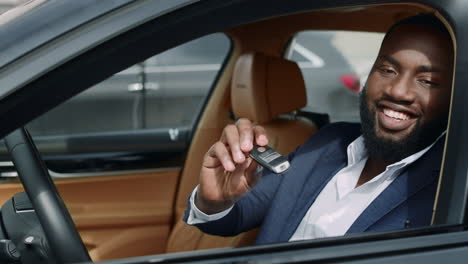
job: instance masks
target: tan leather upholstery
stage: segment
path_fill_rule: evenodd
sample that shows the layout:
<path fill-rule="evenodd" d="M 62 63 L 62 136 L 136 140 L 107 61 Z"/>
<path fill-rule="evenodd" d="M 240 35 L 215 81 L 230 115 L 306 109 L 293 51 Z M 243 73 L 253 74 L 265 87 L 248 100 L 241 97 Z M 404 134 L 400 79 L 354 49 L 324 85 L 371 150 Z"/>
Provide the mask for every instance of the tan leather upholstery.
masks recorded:
<path fill-rule="evenodd" d="M 267 56 L 260 53 L 249 53 L 241 56 L 236 64 L 231 87 L 231 93 L 232 107 L 234 114 L 238 117 L 243 117 L 255 121 L 259 124 L 266 124 L 279 115 L 292 112 L 306 106 L 306 92 L 304 86 L 304 81 L 301 72 L 296 63 L 280 58 Z"/>
<path fill-rule="evenodd" d="M 233 113 L 236 117 L 245 117 L 265 127 L 270 141 L 269 145 L 275 148 L 281 153 L 286 154 L 292 151 L 316 131 L 317 127 L 309 121 L 289 115 L 285 115 L 306 105 L 306 95 L 304 82 L 300 70 L 295 63 L 276 57 L 271 57 L 257 53 L 247 53 L 239 57 L 234 68 L 231 84 L 231 105 Z M 201 233 L 198 229 L 187 225 L 180 220 L 178 220 L 170 236 L 166 252 L 172 252 L 225 247 L 237 247 L 251 244 L 255 241 L 257 230 L 244 233 L 234 237 L 217 237 Z M 198 179 L 198 171 L 194 173 L 186 173 L 182 175 L 177 206 L 181 202 L 185 205 L 189 193 L 185 190 L 194 188 Z M 199 153 L 190 151 L 189 155 L 203 156 L 209 146 L 204 149 L 198 149 Z M 207 133 L 206 138 L 196 138 L 201 141 L 210 141 L 213 133 Z M 184 169 L 198 167 L 193 164 L 186 164 Z M 186 161 L 196 160 L 189 156 Z M 213 113 L 208 108 L 207 115 Z M 176 217 L 181 217 L 181 212 L 178 212 Z M 189 180 L 185 177 L 196 177 Z M 219 138 L 221 131 L 216 137 Z"/>
<path fill-rule="evenodd" d="M 239 57 L 234 70 L 231 88 L 231 98 L 233 113 L 236 117 L 245 117 L 258 124 L 261 124 L 267 131 L 270 143 L 268 144 L 283 154 L 287 154 L 293 150 L 317 130 L 317 127 L 308 120 L 289 114 L 295 110 L 300 109 L 306 105 L 306 91 L 304 81 L 300 70 L 296 63 L 281 58 L 269 56 L 259 53 L 252 52 L 244 54 Z"/>

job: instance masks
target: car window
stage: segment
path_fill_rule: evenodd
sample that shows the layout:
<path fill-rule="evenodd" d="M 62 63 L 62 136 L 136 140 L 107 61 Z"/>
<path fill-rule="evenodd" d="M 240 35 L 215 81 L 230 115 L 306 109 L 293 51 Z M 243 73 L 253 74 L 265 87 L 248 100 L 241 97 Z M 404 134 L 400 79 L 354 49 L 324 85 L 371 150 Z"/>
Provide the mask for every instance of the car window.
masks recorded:
<path fill-rule="evenodd" d="M 172 49 L 149 59 L 145 63 L 145 68 L 148 91 L 146 94 L 146 109 L 145 114 L 146 126 L 151 128 L 166 127 L 191 126 L 198 115 L 207 94 L 214 80 L 229 49 L 229 42 L 225 36 L 221 34 L 214 34 L 191 42 L 180 46 L 176 49 Z"/>
<path fill-rule="evenodd" d="M 229 49 L 229 41 L 224 34 L 212 34 L 187 43 L 159 54 L 116 74 L 76 96 L 40 117 L 29 123 L 27 127 L 33 136 L 68 135 L 82 133 L 109 132 L 127 130 L 136 130 L 152 128 L 173 128 L 181 126 L 191 126 L 200 111 L 204 101 Z"/>
<path fill-rule="evenodd" d="M 230 40 L 223 34 L 217 33 L 202 37 L 166 51 L 128 68 L 95 85 L 32 121 L 27 126 L 48 166 L 52 171 L 65 173 L 85 171 L 110 171 L 126 169 L 161 168 L 182 166 L 185 154 L 191 139 L 192 129 L 221 67 L 230 49 Z"/>
<path fill-rule="evenodd" d="M 358 95 L 364 84 L 377 54 L 384 34 L 380 33 L 341 31 L 304 31 L 295 35 L 286 54 L 287 58 L 298 63 L 303 75 L 307 91 L 307 105 L 302 111 L 329 114 L 330 122 L 343 121 L 359 121 L 359 99 Z"/>

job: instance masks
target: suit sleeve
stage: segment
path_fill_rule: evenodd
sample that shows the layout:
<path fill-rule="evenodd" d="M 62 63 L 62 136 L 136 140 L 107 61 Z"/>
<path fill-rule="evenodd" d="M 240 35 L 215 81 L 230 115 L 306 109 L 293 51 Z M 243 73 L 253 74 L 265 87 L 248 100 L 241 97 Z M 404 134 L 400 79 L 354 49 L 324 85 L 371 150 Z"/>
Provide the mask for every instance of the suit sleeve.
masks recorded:
<path fill-rule="evenodd" d="M 278 187 L 283 177 L 282 175 L 275 174 L 264 170 L 259 183 L 235 204 L 228 214 L 220 219 L 203 223 L 193 224 L 202 231 L 209 234 L 223 236 L 233 236 L 257 227 L 262 223 L 266 213 L 269 208 Z M 186 224 L 190 214 L 191 208 L 191 204 L 189 199 L 188 206 L 183 219 Z M 288 157 L 291 158 L 292 154 Z"/>

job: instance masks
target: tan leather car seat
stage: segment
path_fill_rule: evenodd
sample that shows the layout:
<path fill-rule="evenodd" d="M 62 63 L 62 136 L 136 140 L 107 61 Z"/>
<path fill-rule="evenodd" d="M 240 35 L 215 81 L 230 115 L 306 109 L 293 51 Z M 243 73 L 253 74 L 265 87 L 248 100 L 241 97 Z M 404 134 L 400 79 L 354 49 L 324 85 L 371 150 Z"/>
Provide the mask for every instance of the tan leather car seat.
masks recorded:
<path fill-rule="evenodd" d="M 231 85 L 231 105 L 233 113 L 236 117 L 245 117 L 265 127 L 270 141 L 269 145 L 275 148 L 281 153 L 286 154 L 292 151 L 302 143 L 318 129 L 313 123 L 308 120 L 291 115 L 290 113 L 301 108 L 306 105 L 306 94 L 304 82 L 301 72 L 296 63 L 281 58 L 268 56 L 258 53 L 249 53 L 239 56 L 234 69 Z M 244 233 L 234 237 L 218 237 L 204 234 L 194 227 L 186 225 L 182 220 L 178 220 L 169 238 L 167 252 L 172 252 L 224 247 L 237 247 L 251 244 L 255 241 L 256 230 Z M 198 181 L 198 173 L 185 173 L 181 179 L 179 190 L 193 190 Z M 179 192 L 176 206 L 182 206 L 185 210 L 187 198 L 191 193 L 186 191 L 184 193 Z M 197 155 L 203 156 L 206 149 Z"/>

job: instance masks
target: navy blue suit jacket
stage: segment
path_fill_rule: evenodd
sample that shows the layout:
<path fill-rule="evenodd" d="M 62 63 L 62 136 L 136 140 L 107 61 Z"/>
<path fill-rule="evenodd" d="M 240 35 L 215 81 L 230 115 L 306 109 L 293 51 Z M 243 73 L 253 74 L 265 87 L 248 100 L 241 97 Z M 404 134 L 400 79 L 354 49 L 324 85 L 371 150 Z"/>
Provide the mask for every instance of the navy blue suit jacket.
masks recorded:
<path fill-rule="evenodd" d="M 230 236 L 261 226 L 256 243 L 261 244 L 288 241 L 320 192 L 336 173 L 347 165 L 347 146 L 361 134 L 359 124 L 345 123 L 336 123 L 325 127 L 311 137 L 294 152 L 289 155 L 291 167 L 284 175 L 265 173 L 260 182 L 246 195 L 239 200 L 229 214 L 221 219 L 196 226 L 204 232 L 215 235 Z M 347 233 L 392 230 L 405 228 L 405 223 L 409 223 L 410 227 L 417 227 L 430 225 L 443 148 L 443 140 L 439 140 L 432 148 L 419 159 L 407 167 L 364 211 L 351 226 Z M 183 220 L 186 222 L 190 208 L 190 202 Z"/>

